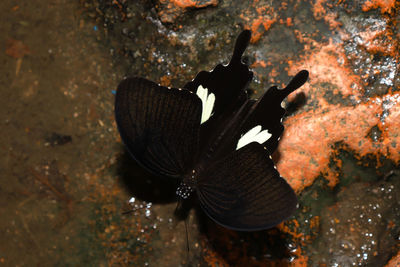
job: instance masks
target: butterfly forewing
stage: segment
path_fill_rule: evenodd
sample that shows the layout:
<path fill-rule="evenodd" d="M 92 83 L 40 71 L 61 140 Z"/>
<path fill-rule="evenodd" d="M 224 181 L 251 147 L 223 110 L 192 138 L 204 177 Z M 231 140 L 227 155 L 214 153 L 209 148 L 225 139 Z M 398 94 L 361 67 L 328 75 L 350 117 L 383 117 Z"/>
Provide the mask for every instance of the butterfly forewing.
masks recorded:
<path fill-rule="evenodd" d="M 232 229 L 249 231 L 264 229 L 274 226 L 289 217 L 295 209 L 297 202 L 296 196 L 294 192 L 284 179 L 281 178 L 267 152 L 259 143 L 251 143 L 210 165 L 199 174 L 197 192 L 201 206 L 206 213 L 219 224 Z"/>
<path fill-rule="evenodd" d="M 250 31 L 243 31 L 237 39 L 234 52 L 231 60 L 229 64 L 225 66 L 221 64 L 217 65 L 211 72 L 203 71 L 198 74 L 193 81 L 188 83 L 183 87 L 197 94 L 204 91 L 198 87 L 207 89 L 207 94 L 212 96 L 216 99 L 213 103 L 209 102 L 207 103 L 213 107 L 208 107 L 211 112 L 210 116 L 202 122 L 200 142 L 201 140 L 201 149 L 205 149 L 212 145 L 219 133 L 223 130 L 232 118 L 232 117 L 248 99 L 245 90 L 254 75 L 241 60 L 242 55 L 248 44 L 250 39 Z M 202 112 L 205 112 L 204 107 Z"/>
<path fill-rule="evenodd" d="M 116 120 L 121 137 L 123 141 L 134 158 L 140 163 L 157 175 L 164 175 L 178 177 L 183 175 L 187 170 L 186 168 L 192 167 L 195 156 L 198 149 L 198 143 L 201 112 L 201 102 L 199 98 L 189 91 L 163 87 L 155 83 L 142 78 L 128 78 L 120 83 L 116 96 L 115 108 Z"/>

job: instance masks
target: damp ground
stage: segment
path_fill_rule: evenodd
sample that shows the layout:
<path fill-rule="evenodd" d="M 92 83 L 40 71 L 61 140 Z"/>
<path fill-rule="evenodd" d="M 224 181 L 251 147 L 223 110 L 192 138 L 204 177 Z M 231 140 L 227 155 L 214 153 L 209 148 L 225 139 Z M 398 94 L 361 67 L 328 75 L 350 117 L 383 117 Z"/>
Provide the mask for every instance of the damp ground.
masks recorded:
<path fill-rule="evenodd" d="M 399 5 L 394 1 L 362 1 L 329 3 L 308 1 L 252 1 L 247 5 L 231 1 L 99 1 L 35 0 L 31 1 L 3 1 L 0 6 L 2 36 L 0 42 L 1 76 L 0 121 L 1 127 L 0 206 L 0 265 L 9 266 L 350 266 L 396 266 L 399 262 L 400 189 L 399 160 L 400 117 L 399 74 Z M 271 230 L 252 233 L 229 231 L 211 221 L 197 208 L 192 209 L 188 218 L 188 242 L 184 222 L 174 218 L 175 183 L 152 176 L 135 163 L 125 151 L 115 126 L 113 110 L 113 91 L 124 76 L 139 75 L 168 86 L 181 87 L 201 70 L 209 70 L 219 63 L 227 63 L 236 37 L 243 28 L 253 29 L 254 35 L 244 59 L 256 73 L 248 94 L 257 97 L 273 84 L 283 86 L 294 73 L 303 68 L 311 72 L 309 84 L 290 99 L 288 116 L 285 120 L 286 131 L 275 158 L 278 169 L 298 193 L 300 203 L 297 213 L 285 223 Z"/>

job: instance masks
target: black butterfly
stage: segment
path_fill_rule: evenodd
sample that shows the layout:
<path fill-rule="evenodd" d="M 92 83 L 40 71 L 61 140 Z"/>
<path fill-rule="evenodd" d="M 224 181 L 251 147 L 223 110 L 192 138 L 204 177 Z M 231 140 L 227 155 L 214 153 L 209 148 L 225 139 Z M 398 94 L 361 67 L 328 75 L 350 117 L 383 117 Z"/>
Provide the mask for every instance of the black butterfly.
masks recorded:
<path fill-rule="evenodd" d="M 181 183 L 176 192 L 180 199 L 186 199 L 195 191 L 203 210 L 218 223 L 228 228 L 249 231 L 265 229 L 276 225 L 286 219 L 294 212 L 297 202 L 295 193 L 274 167 L 271 155 L 276 148 L 284 128 L 281 122 L 285 111 L 281 106 L 282 101 L 292 92 L 304 84 L 309 76 L 307 70 L 300 71 L 284 90 L 273 86 L 258 100 L 249 100 L 245 90 L 254 75 L 241 60 L 252 33 L 245 29 L 237 39 L 232 58 L 229 64 L 225 66 L 220 64 L 211 72 L 202 71 L 181 89 L 164 87 L 143 78 L 127 78 L 120 83 L 116 95 L 115 110 L 116 120 L 121 137 L 133 157 L 142 165 L 155 174 L 179 179 Z"/>

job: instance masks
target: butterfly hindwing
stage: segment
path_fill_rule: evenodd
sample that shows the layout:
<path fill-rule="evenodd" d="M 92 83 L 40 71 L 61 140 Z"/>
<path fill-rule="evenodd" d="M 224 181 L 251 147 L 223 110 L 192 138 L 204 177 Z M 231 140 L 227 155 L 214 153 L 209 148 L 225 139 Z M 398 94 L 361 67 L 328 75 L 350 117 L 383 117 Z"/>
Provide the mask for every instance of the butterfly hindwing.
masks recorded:
<path fill-rule="evenodd" d="M 300 71 L 283 90 L 272 86 L 259 100 L 251 100 L 247 99 L 232 117 L 226 131 L 220 134 L 219 146 L 210 164 L 203 163 L 203 168 L 199 175 L 197 187 L 197 192 L 200 203 L 204 211 L 217 222 L 225 227 L 237 230 L 257 230 L 269 228 L 288 218 L 294 211 L 298 200 L 293 190 L 278 173 L 270 156 L 276 148 L 283 130 L 282 119 L 286 110 L 281 106 L 282 101 L 292 92 L 304 84 L 308 77 L 308 71 Z"/>
<path fill-rule="evenodd" d="M 238 109 L 236 113 L 232 114 L 229 123 L 224 125 L 223 131 L 219 131 L 217 138 L 213 138 L 213 146 L 207 151 L 206 156 L 211 160 L 217 160 L 240 148 L 245 146 L 253 142 L 256 142 L 263 145 L 271 155 L 275 150 L 284 128 L 282 123 L 282 119 L 285 113 L 285 109 L 281 105 L 282 101 L 292 92 L 302 85 L 306 80 L 308 76 L 308 71 L 300 71 L 284 89 L 279 89 L 276 87 L 272 87 L 264 93 L 264 95 L 258 100 L 247 99 L 242 106 Z"/>
<path fill-rule="evenodd" d="M 142 78 L 129 78 L 122 81 L 119 86 L 116 95 L 115 110 L 116 120 L 121 137 L 123 141 L 134 158 L 140 163 L 155 174 L 177 177 L 183 175 L 187 168 L 192 166 L 198 146 L 200 119 L 202 109 L 200 99 L 192 93 L 184 89 L 168 88 L 160 86 L 153 82 Z"/>
<path fill-rule="evenodd" d="M 274 226 L 290 216 L 296 207 L 297 201 L 295 193 L 285 180 L 281 178 L 272 161 L 267 151 L 258 143 L 251 143 L 238 150 L 235 151 L 204 169 L 199 175 L 197 187 L 197 194 L 201 205 L 204 211 L 213 219 L 220 224 L 230 229 L 250 231 L 264 229 Z"/>

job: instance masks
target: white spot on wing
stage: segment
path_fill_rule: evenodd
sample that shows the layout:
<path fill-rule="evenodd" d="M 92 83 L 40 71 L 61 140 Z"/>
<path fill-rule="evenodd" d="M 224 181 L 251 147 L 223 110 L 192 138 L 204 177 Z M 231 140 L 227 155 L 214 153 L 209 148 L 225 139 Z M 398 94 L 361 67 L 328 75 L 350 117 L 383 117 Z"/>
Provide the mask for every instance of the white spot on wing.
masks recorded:
<path fill-rule="evenodd" d="M 261 144 L 262 144 L 268 140 L 268 139 L 273 135 L 269 133 L 267 129 L 262 131 L 262 129 L 261 125 L 258 125 L 251 129 L 239 139 L 236 149 L 237 150 L 246 145 L 253 142 L 257 142 Z"/>
<path fill-rule="evenodd" d="M 202 101 L 203 104 L 206 100 L 206 89 L 204 88 L 200 85 L 198 88 L 196 93 L 198 96 Z"/>
<path fill-rule="evenodd" d="M 199 86 L 196 92 L 197 96 L 201 99 L 202 103 L 202 107 L 201 124 L 207 121 L 211 116 L 215 101 L 215 95 L 212 93 L 208 94 L 208 89 L 203 87 L 204 86 L 200 85 Z"/>

